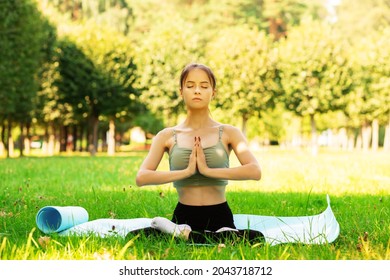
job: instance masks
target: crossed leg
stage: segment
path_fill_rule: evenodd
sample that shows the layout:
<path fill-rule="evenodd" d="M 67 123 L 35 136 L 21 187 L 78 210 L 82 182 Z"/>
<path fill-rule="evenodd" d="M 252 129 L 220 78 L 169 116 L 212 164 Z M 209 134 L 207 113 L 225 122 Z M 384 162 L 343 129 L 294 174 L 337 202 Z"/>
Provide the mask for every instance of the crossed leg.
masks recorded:
<path fill-rule="evenodd" d="M 187 240 L 188 240 L 190 234 L 192 230 L 190 226 L 186 224 L 184 224 L 178 225 L 167 219 L 162 217 L 156 217 L 154 218 L 153 218 L 151 223 L 151 227 L 159 230 L 162 232 L 174 235 L 176 237 L 181 237 Z"/>
<path fill-rule="evenodd" d="M 176 237 L 180 237 L 186 240 L 190 239 L 198 243 L 206 243 L 209 241 L 221 241 L 228 238 L 237 237 L 242 237 L 247 239 L 251 242 L 255 241 L 258 242 L 264 242 L 264 237 L 262 233 L 258 231 L 248 230 L 239 230 L 232 228 L 224 227 L 214 232 L 210 231 L 206 231 L 202 233 L 193 232 L 190 226 L 186 224 L 181 224 L 179 225 L 165 218 L 161 217 L 157 217 L 153 219 L 151 224 L 152 228 L 156 229 L 162 232 L 174 235 Z"/>

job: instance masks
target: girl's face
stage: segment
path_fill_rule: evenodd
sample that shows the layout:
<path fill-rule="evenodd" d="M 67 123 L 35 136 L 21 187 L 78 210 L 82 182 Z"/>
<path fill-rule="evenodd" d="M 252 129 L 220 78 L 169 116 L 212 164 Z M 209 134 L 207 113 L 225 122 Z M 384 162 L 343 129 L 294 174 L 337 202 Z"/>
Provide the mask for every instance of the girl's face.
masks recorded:
<path fill-rule="evenodd" d="M 203 107 L 208 107 L 208 105 L 215 94 L 215 90 L 213 88 L 208 76 L 206 72 L 200 69 L 195 68 L 189 72 L 187 77 L 183 84 L 183 86 L 180 90 L 181 95 L 187 107 L 192 108 L 197 108 L 199 109 Z"/>

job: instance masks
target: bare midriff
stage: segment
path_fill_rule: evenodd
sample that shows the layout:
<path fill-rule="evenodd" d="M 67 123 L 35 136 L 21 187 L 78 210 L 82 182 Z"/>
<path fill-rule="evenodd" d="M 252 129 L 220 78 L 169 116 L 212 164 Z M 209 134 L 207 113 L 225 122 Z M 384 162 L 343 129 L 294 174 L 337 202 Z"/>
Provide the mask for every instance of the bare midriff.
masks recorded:
<path fill-rule="evenodd" d="M 179 202 L 186 205 L 197 206 L 203 206 L 220 204 L 226 202 L 225 190 L 226 186 L 186 186 L 184 187 L 180 187 L 176 188 L 178 193 L 179 198 Z"/>

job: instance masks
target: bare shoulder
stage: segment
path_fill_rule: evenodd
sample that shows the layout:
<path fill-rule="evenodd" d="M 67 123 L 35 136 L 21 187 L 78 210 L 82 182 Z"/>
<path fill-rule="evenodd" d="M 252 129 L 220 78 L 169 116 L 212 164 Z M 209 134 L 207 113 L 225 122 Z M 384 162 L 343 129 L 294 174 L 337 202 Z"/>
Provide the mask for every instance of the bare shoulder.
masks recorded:
<path fill-rule="evenodd" d="M 238 128 L 232 125 L 228 124 L 221 124 L 223 128 L 224 133 L 230 140 L 239 139 L 245 138 L 241 130 Z"/>
<path fill-rule="evenodd" d="M 163 145 L 165 148 L 170 146 L 170 142 L 174 133 L 174 129 L 173 127 L 169 127 L 163 129 L 157 133 L 153 140 L 153 142 L 156 142 L 156 144 Z"/>
<path fill-rule="evenodd" d="M 161 139 L 164 139 L 172 136 L 174 131 L 174 128 L 172 127 L 169 127 L 165 128 L 160 131 L 156 134 L 156 138 L 157 137 Z"/>

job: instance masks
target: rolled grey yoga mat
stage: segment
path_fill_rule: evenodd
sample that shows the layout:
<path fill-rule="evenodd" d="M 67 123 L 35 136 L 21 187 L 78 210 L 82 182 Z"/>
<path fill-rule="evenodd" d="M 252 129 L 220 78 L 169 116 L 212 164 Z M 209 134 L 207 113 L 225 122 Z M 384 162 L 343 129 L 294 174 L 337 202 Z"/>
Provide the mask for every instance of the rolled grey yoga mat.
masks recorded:
<path fill-rule="evenodd" d="M 39 229 L 46 234 L 58 232 L 65 230 L 77 225 L 87 222 L 89 217 L 87 212 L 84 208 L 77 206 L 46 206 L 39 210 L 36 216 L 36 223 Z"/>

